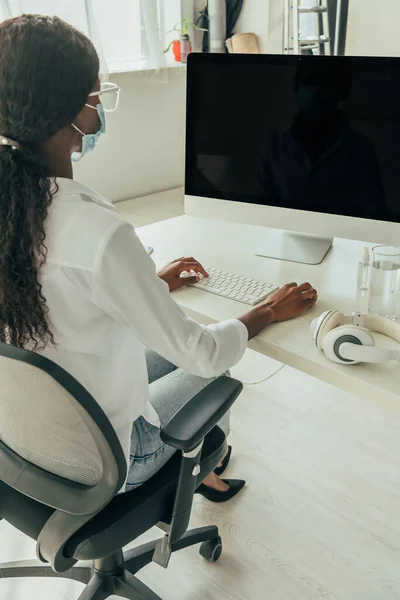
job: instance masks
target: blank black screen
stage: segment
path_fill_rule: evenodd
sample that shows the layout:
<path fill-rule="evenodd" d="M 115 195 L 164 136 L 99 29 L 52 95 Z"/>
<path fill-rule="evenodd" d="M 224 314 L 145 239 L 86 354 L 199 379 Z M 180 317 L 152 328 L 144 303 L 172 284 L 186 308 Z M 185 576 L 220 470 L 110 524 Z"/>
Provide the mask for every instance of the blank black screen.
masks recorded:
<path fill-rule="evenodd" d="M 191 54 L 188 63 L 186 160 L 186 194 L 325 213 L 400 222 L 400 59 L 347 57 Z"/>

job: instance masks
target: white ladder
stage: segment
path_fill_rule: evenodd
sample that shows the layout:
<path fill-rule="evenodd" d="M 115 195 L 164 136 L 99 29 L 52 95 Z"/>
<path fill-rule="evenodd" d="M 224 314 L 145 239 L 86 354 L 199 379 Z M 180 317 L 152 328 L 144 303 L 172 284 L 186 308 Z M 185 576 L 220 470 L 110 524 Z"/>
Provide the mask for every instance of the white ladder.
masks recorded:
<path fill-rule="evenodd" d="M 329 0 L 313 0 L 312 5 L 303 0 L 283 0 L 284 4 L 284 14 L 283 54 L 301 54 L 310 50 L 315 54 L 320 54 L 331 55 L 331 41 L 329 29 L 329 17 L 328 13 L 329 5 Z M 315 17 L 315 31 L 317 33 L 312 36 L 304 36 L 300 30 L 300 14 L 313 14 Z"/>

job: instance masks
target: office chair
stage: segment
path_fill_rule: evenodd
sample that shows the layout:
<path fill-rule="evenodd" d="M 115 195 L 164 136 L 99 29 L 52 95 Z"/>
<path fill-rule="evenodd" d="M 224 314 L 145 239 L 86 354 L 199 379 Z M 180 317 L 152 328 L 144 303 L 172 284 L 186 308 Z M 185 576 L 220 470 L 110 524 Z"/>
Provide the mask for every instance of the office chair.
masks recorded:
<path fill-rule="evenodd" d="M 223 458 L 227 449 L 225 436 L 216 424 L 241 393 L 242 384 L 227 377 L 217 379 L 185 405 L 162 430 L 161 437 L 164 442 L 179 450 L 157 474 L 134 491 L 118 494 L 125 481 L 127 469 L 125 457 L 115 432 L 103 411 L 86 389 L 64 370 L 49 360 L 35 353 L 0 344 L 0 517 L 37 542 L 37 560 L 0 564 L 0 591 L 2 577 L 64 577 L 87 584 L 78 600 L 103 600 L 113 594 L 133 600 L 162 600 L 134 575 L 153 560 L 166 569 L 172 552 L 200 543 L 200 555 L 211 561 L 218 560 L 222 546 L 217 527 L 211 526 L 187 531 L 195 489 Z M 121 549 L 154 526 L 158 526 L 164 533 L 161 538 L 125 552 Z"/>

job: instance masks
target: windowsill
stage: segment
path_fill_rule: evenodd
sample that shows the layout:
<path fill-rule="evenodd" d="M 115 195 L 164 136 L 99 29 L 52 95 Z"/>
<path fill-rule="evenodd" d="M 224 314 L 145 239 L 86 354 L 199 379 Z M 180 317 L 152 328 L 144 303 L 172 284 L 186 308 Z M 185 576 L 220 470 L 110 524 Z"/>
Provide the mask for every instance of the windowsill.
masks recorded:
<path fill-rule="evenodd" d="M 148 72 L 160 70 L 160 71 L 172 69 L 181 69 L 186 67 L 186 64 L 168 60 L 163 64 L 157 67 L 155 64 L 139 62 L 124 61 L 114 64 L 108 65 L 108 72 L 110 75 L 121 74 L 132 72 Z"/>

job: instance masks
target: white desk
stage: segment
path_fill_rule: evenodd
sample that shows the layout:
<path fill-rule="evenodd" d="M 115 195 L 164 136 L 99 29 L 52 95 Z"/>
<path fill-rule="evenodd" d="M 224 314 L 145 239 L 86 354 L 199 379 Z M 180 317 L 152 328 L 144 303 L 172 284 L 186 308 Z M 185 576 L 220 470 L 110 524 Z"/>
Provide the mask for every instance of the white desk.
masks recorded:
<path fill-rule="evenodd" d="M 311 320 L 327 309 L 334 308 L 348 314 L 355 310 L 356 281 L 357 267 L 362 243 L 336 239 L 332 249 L 320 266 L 310 266 L 256 257 L 252 252 L 273 230 L 185 216 L 180 217 L 138 229 L 138 234 L 144 243 L 155 248 L 153 257 L 158 267 L 179 256 L 193 256 L 204 264 L 279 284 L 308 281 L 318 289 L 320 299 L 317 307 L 301 318 L 269 327 L 248 344 L 251 348 L 308 374 L 353 393 L 395 409 L 400 409 L 400 364 L 344 366 L 332 364 L 315 346 L 310 335 Z M 175 292 L 176 301 L 190 314 L 203 323 L 209 323 L 240 316 L 247 311 L 246 305 L 191 288 Z M 377 345 L 397 347 L 397 343 L 377 335 Z"/>

